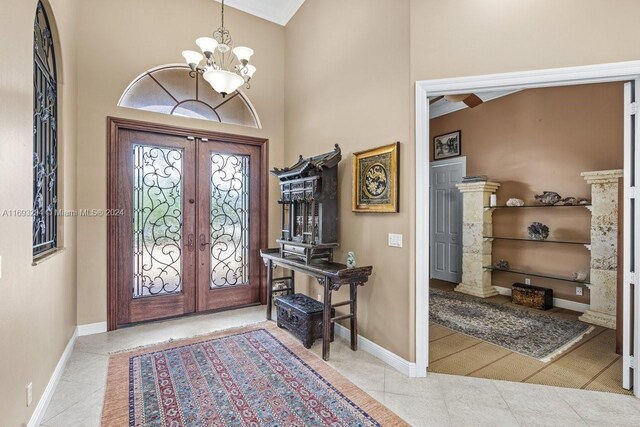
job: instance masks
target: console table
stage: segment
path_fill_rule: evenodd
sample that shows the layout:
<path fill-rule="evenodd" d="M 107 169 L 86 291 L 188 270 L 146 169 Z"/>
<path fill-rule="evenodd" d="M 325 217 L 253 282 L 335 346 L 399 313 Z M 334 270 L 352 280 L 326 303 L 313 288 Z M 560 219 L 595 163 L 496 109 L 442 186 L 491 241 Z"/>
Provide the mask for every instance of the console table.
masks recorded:
<path fill-rule="evenodd" d="M 295 293 L 295 286 L 293 278 L 295 271 L 314 277 L 323 288 L 323 339 L 322 356 L 324 360 L 329 360 L 330 352 L 330 327 L 332 323 L 344 319 L 350 319 L 351 333 L 351 350 L 357 350 L 357 286 L 365 284 L 372 272 L 373 266 L 349 268 L 346 265 L 325 260 L 311 260 L 308 264 L 303 261 L 290 257 L 283 257 L 280 252 L 280 248 L 262 249 L 260 253 L 267 268 L 267 320 L 271 320 L 272 310 L 273 293 L 285 291 Z M 332 304 L 332 291 L 338 290 L 343 285 L 349 285 L 350 291 L 349 300 Z M 273 270 L 278 266 L 291 270 L 291 277 L 273 278 Z M 349 314 L 331 317 L 331 309 L 347 305 L 351 306 Z M 274 280 L 289 280 L 290 285 L 282 289 L 273 289 Z"/>

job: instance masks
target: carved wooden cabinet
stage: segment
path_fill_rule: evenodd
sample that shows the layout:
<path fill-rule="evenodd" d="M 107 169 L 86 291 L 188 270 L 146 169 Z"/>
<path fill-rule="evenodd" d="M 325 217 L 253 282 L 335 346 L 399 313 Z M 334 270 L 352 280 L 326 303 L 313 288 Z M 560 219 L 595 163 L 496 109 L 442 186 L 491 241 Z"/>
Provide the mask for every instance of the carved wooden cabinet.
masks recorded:
<path fill-rule="evenodd" d="M 296 164 L 282 169 L 275 168 L 270 172 L 280 180 L 281 197 L 278 202 L 281 207 L 281 237 L 277 240 L 282 256 L 298 258 L 308 264 L 312 259 L 321 259 L 332 260 L 333 249 L 339 246 L 338 181 L 338 164 L 341 159 L 341 151 L 337 143 L 333 151 L 305 159 L 301 156 Z"/>

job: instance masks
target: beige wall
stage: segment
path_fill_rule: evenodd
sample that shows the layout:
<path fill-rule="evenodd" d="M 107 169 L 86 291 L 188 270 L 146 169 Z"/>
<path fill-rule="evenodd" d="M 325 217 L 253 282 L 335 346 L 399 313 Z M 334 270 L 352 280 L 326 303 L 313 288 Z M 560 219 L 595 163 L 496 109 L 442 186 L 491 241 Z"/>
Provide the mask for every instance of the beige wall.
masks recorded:
<path fill-rule="evenodd" d="M 269 138 L 270 164 L 282 165 L 284 137 L 284 27 L 277 25 L 230 8 L 226 8 L 225 23 L 230 30 L 236 44 L 251 46 L 256 52 L 252 59 L 257 69 L 252 88 L 245 92 L 258 112 L 263 128 L 257 129 L 163 115 L 117 107 L 118 100 L 129 83 L 142 72 L 159 65 L 182 62 L 181 52 L 186 49 L 198 50 L 194 40 L 200 36 L 210 35 L 219 25 L 220 12 L 218 3 L 208 0 L 177 1 L 173 0 L 84 0 L 79 4 L 81 19 L 78 33 L 79 81 L 79 98 L 78 155 L 81 160 L 78 166 L 78 204 L 80 208 L 106 208 L 106 116 L 114 116 L 202 129 Z M 78 218 L 78 324 L 84 324 L 106 321 L 106 218 Z M 278 224 L 272 220 L 277 218 L 277 184 L 272 180 L 270 190 L 271 241 L 275 240 Z"/>
<path fill-rule="evenodd" d="M 573 196 L 591 198 L 591 188 L 579 174 L 585 171 L 623 169 L 623 83 L 601 84 L 527 90 L 485 103 L 473 109 L 466 109 L 430 120 L 431 142 L 434 136 L 457 130 L 462 130 L 462 154 L 467 159 L 467 175 L 484 174 L 502 185 L 497 192 L 498 204 L 503 206 L 510 197 L 520 198 L 529 204 L 535 203 L 533 196 L 546 190 L 555 191 L 564 197 Z M 507 259 L 513 268 L 570 276 L 576 270 L 589 270 L 589 251 L 581 245 L 535 244 L 511 241 L 495 241 L 493 247 L 494 260 Z M 528 209 L 513 211 L 498 210 L 494 214 L 494 235 L 526 237 L 528 225 L 536 220 L 550 226 L 550 240 L 590 241 L 590 212 L 583 208 L 560 208 L 556 209 Z M 575 296 L 575 287 L 566 282 L 553 282 L 533 277 L 531 283 L 547 286 L 554 290 L 555 297 L 589 304 L 589 293 L 587 289 L 582 297 Z M 524 277 L 494 272 L 494 284 L 506 287 L 517 281 L 523 282 Z M 433 144 L 431 143 L 431 158 L 433 161 Z"/>
<path fill-rule="evenodd" d="M 287 26 L 286 142 L 287 160 L 291 162 L 298 153 L 311 154 L 327 149 L 337 141 L 344 148 L 345 158 L 340 170 L 341 184 L 342 258 L 346 250 L 356 250 L 359 263 L 373 263 L 377 275 L 362 292 L 360 324 L 364 336 L 410 360 L 414 360 L 415 264 L 427 260 L 415 260 L 415 220 L 414 209 L 415 177 L 414 84 L 416 80 L 582 65 L 640 59 L 640 46 L 627 42 L 634 38 L 635 17 L 640 13 L 640 3 L 632 0 L 622 0 L 614 4 L 600 0 L 524 0 L 516 2 L 508 0 L 379 0 L 339 2 L 335 0 L 307 0 Z M 395 140 L 402 141 L 401 213 L 394 215 L 354 214 L 350 212 L 350 152 L 389 143 Z M 385 246 L 388 232 L 404 233 L 405 248 L 398 250 Z"/>
<path fill-rule="evenodd" d="M 409 7 L 408 1 L 356 0 L 347 2 L 336 0 L 307 0 L 286 28 L 286 162 L 292 164 L 300 153 L 306 156 L 330 151 L 335 143 L 340 144 L 344 157 L 339 167 L 340 217 L 340 250 L 334 255 L 337 260 L 345 262 L 347 251 L 355 251 L 358 265 L 374 265 L 374 271 L 369 283 L 359 290 L 359 333 L 408 360 L 411 339 L 410 308 L 409 259 L 411 248 L 409 243 L 410 213 L 412 206 L 412 161 L 407 147 L 411 145 L 409 124 L 410 102 L 408 27 Z M 388 214 L 351 213 L 351 153 L 395 142 L 401 141 L 400 213 Z M 387 233 L 404 234 L 404 247 L 400 249 L 387 246 Z M 322 289 L 315 281 L 308 281 L 308 293 L 315 298 Z M 335 300 L 343 300 L 347 293 L 341 290 Z"/>
<path fill-rule="evenodd" d="M 0 281 L 0 408 L 1 425 L 14 426 L 26 424 L 41 396 L 65 347 L 72 335 L 76 324 L 76 244 L 76 222 L 74 218 L 65 218 L 63 226 L 65 250 L 36 266 L 32 266 L 32 218 L 0 216 L 0 255 L 2 259 L 2 277 Z M 32 210 L 33 118 L 33 26 L 37 1 L 9 0 L 3 2 L 0 17 L 0 31 L 3 41 L 0 46 L 0 141 L 2 148 L 0 158 L 0 212 L 10 209 Z M 59 160 L 63 178 L 59 192 L 63 199 L 60 208 L 74 209 L 76 205 L 75 195 L 76 139 L 75 33 L 76 11 L 71 0 L 51 0 L 62 48 L 58 50 L 60 119 L 59 136 L 61 151 Z M 29 408 L 26 404 L 26 385 L 33 382 L 33 402 Z"/>

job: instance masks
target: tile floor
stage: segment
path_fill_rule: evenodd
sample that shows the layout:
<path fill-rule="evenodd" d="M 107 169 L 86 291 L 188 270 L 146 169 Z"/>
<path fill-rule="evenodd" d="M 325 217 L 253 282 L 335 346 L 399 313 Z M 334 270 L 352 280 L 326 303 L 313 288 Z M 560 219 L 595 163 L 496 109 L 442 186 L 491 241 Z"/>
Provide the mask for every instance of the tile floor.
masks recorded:
<path fill-rule="evenodd" d="M 627 396 L 597 392 L 438 374 L 431 374 L 426 378 L 414 379 L 408 378 L 363 351 L 352 352 L 345 341 L 338 339 L 332 345 L 330 365 L 414 426 L 496 426 L 541 425 L 558 426 L 590 425 L 605 426 L 640 426 L 640 400 Z M 79 338 L 60 382 L 42 422 L 42 426 L 87 427 L 99 425 L 106 380 L 108 353 L 175 339 L 185 338 L 213 331 L 264 321 L 264 307 L 255 307 L 228 312 L 196 316 L 138 326 Z M 317 354 L 321 353 L 319 342 L 311 349 Z"/>
<path fill-rule="evenodd" d="M 622 359 L 615 352 L 616 331 L 598 326 L 577 343 L 547 364 L 503 348 L 430 322 L 429 366 L 432 372 L 518 382 L 629 394 L 630 392 L 622 388 Z M 578 321 L 581 313 L 555 307 L 542 314 Z M 510 297 L 498 295 L 482 301 L 510 306 L 522 310 L 540 311 L 512 304 Z M 430 287 L 454 293 L 456 284 L 431 279 Z"/>

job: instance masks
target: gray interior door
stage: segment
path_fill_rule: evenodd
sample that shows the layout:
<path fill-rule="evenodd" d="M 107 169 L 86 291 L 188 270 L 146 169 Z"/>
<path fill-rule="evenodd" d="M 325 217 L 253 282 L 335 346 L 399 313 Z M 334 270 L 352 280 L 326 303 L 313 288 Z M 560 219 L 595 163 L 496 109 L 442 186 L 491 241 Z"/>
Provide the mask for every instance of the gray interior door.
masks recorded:
<path fill-rule="evenodd" d="M 457 283 L 462 280 L 462 195 L 455 185 L 462 181 L 462 177 L 466 174 L 466 158 L 457 158 L 432 163 L 430 169 L 430 204 L 431 208 L 430 215 L 430 224 L 431 234 L 430 238 L 431 254 L 430 266 L 431 278 Z"/>

